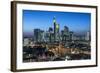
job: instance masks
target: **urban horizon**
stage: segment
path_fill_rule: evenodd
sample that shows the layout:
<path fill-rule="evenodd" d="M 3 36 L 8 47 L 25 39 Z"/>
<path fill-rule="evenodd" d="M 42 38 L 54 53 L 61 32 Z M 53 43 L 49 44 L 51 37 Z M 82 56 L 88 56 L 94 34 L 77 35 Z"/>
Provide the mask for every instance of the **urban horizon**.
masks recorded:
<path fill-rule="evenodd" d="M 83 13 L 65 12 L 59 12 L 41 11 L 27 11 L 27 10 L 23 12 L 23 26 L 24 24 L 23 33 L 23 62 L 36 62 L 53 61 L 59 61 L 74 60 L 78 60 L 91 59 L 91 40 L 90 25 L 89 25 L 91 20 L 90 17 L 91 17 L 89 13 Z M 26 37 L 25 32 L 28 36 L 32 36 L 30 37 Z M 29 34 L 28 31 L 33 33 L 31 33 Z M 77 27 L 76 25 L 77 23 Z M 68 22 L 70 23 L 67 23 Z"/>
<path fill-rule="evenodd" d="M 55 17 L 57 22 L 58 22 L 60 29 L 59 28 L 60 32 L 64 27 L 65 26 L 66 26 L 71 30 L 69 31 L 73 31 L 73 32 L 78 35 L 82 35 L 86 34 L 87 31 L 90 31 L 90 26 L 91 18 L 90 20 L 91 16 L 90 13 L 84 13 L 70 12 L 60 12 L 46 11 L 41 11 L 23 10 L 23 35 L 25 36 L 32 37 L 33 35 L 33 30 L 37 28 L 38 29 L 44 30 L 45 31 L 49 31 L 46 29 L 50 29 L 48 28 L 53 26 L 53 21 L 52 23 L 53 17 Z"/>

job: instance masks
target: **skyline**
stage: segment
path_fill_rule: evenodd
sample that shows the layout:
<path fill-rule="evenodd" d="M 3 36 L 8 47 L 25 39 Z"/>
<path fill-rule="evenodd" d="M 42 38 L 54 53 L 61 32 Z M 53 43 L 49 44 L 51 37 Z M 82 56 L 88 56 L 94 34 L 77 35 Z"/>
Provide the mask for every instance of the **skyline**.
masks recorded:
<path fill-rule="evenodd" d="M 79 33 L 82 32 L 90 31 L 91 18 L 91 14 L 90 13 L 86 13 L 72 12 L 62 12 L 48 11 L 43 11 L 29 10 L 23 10 L 23 28 L 24 34 L 29 34 L 33 33 L 33 29 L 34 29 L 38 28 L 43 30 L 46 31 L 50 28 L 48 27 L 52 27 L 53 29 L 53 18 L 56 17 L 56 21 L 60 26 L 60 31 L 64 29 L 64 26 L 67 26 L 71 32 L 72 31 Z"/>

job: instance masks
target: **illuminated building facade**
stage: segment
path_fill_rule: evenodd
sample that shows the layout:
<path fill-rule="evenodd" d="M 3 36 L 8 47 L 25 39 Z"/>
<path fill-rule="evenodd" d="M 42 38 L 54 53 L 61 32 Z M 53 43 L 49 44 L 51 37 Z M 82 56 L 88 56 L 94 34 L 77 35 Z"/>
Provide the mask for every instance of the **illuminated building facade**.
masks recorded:
<path fill-rule="evenodd" d="M 55 42 L 59 42 L 59 37 L 60 39 L 59 32 L 59 28 L 60 30 L 59 25 L 56 21 L 55 17 L 53 18 L 54 30 L 54 40 Z"/>

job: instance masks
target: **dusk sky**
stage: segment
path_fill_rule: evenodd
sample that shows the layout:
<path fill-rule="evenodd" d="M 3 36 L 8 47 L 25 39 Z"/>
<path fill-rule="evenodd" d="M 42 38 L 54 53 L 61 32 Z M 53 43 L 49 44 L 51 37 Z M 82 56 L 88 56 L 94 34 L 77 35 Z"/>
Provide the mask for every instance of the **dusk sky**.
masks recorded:
<path fill-rule="evenodd" d="M 91 19 L 91 15 L 90 13 L 86 13 L 72 12 L 60 12 L 46 11 L 41 11 L 27 10 L 23 10 L 23 29 L 24 33 L 31 33 L 34 31 L 32 30 L 38 28 L 44 30 L 44 31 L 48 30 L 49 27 L 52 27 L 53 29 L 53 17 L 56 17 L 56 21 L 60 26 L 60 30 L 63 30 L 64 28 L 64 26 L 70 27 L 69 28 L 70 31 L 79 32 L 89 31 L 90 29 Z"/>

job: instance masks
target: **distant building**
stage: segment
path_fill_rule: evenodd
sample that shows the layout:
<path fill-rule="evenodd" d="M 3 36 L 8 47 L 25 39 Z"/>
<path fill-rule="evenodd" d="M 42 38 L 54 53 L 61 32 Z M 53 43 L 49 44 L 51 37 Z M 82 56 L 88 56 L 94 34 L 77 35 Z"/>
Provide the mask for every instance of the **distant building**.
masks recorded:
<path fill-rule="evenodd" d="M 39 29 L 34 29 L 34 42 L 43 42 L 44 40 L 44 31 Z"/>
<path fill-rule="evenodd" d="M 47 42 L 49 42 L 49 38 L 50 40 L 49 35 L 49 31 L 46 31 L 44 35 L 45 39 L 44 41 Z"/>
<path fill-rule="evenodd" d="M 66 26 L 64 26 L 64 31 L 68 33 L 69 32 L 69 28 Z"/>
<path fill-rule="evenodd" d="M 60 40 L 58 39 L 60 38 L 59 35 L 59 23 L 58 25 L 54 16 L 53 20 L 54 28 L 54 40 L 55 42 Z"/>
<path fill-rule="evenodd" d="M 89 41 L 90 39 L 90 32 L 88 32 L 90 31 L 86 32 L 85 40 Z"/>
<path fill-rule="evenodd" d="M 56 21 L 56 19 L 54 16 L 53 21 L 53 27 L 48 27 L 50 28 L 46 30 L 48 31 L 46 31 L 39 29 L 34 29 L 34 40 L 33 38 L 34 42 L 48 42 L 52 43 L 53 42 L 61 42 L 59 41 L 66 42 L 67 44 L 68 41 L 79 40 L 89 40 L 90 39 L 90 35 L 88 31 L 86 35 L 87 36 L 81 35 L 76 35 L 72 30 L 71 32 L 67 26 L 64 26 L 63 30 L 60 31 L 60 29 L 59 25 Z"/>
<path fill-rule="evenodd" d="M 73 40 L 74 36 L 74 32 L 70 31 L 69 35 L 70 33 L 70 36 L 69 37 L 71 41 Z"/>
<path fill-rule="evenodd" d="M 28 38 L 24 38 L 23 41 L 23 46 L 29 46 L 30 42 L 30 39 Z"/>
<path fill-rule="evenodd" d="M 44 39 L 44 37 L 45 33 L 42 29 L 40 32 L 40 37 L 41 37 L 40 41 L 43 42 L 44 42 L 45 37 Z"/>
<path fill-rule="evenodd" d="M 34 40 L 35 42 L 39 42 L 40 36 L 39 37 L 40 33 L 40 29 L 34 29 Z"/>
<path fill-rule="evenodd" d="M 48 32 L 49 30 L 49 42 L 53 42 L 54 41 L 54 37 L 53 28 L 51 27 L 50 26 Z"/>
<path fill-rule="evenodd" d="M 64 26 L 64 30 L 61 31 L 62 39 L 63 42 L 65 42 L 69 40 L 70 40 L 70 35 L 71 37 L 69 30 L 70 29 L 66 26 Z"/>
<path fill-rule="evenodd" d="M 82 40 L 85 40 L 85 35 L 75 35 L 74 33 L 73 40 L 80 40 L 78 41 Z"/>
<path fill-rule="evenodd" d="M 64 33 L 65 41 L 70 40 L 70 36 L 69 29 L 67 26 L 64 26 Z"/>

